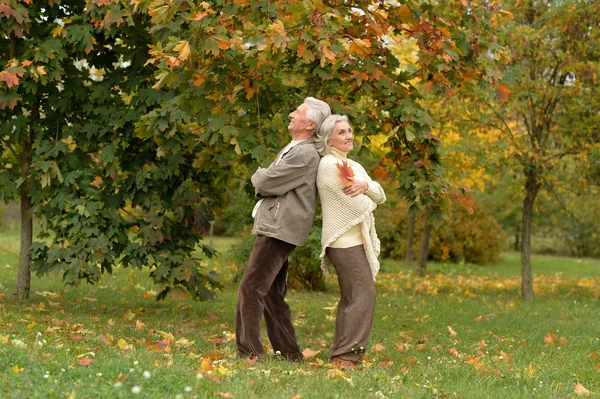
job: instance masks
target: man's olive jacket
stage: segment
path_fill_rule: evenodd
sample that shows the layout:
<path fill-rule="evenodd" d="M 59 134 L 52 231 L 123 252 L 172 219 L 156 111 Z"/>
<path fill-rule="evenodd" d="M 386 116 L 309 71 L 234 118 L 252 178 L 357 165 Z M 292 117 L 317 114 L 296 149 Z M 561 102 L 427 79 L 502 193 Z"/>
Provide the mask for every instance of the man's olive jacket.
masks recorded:
<path fill-rule="evenodd" d="M 317 194 L 316 181 L 316 176 L 320 158 L 314 144 L 314 139 L 310 138 L 299 143 L 284 154 L 279 163 L 274 162 L 267 168 L 259 168 L 251 178 L 257 196 L 264 198 L 255 215 L 252 233 L 278 239 L 297 246 L 302 246 L 306 241 L 315 216 Z"/>

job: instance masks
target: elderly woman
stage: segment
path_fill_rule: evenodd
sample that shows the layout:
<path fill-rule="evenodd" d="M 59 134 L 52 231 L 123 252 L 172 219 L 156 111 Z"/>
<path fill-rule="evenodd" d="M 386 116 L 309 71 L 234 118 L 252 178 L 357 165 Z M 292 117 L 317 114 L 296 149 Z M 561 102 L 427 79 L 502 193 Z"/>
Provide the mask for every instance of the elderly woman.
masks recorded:
<path fill-rule="evenodd" d="M 335 340 L 330 354 L 332 363 L 342 369 L 353 369 L 360 360 L 367 346 L 374 313 L 376 297 L 374 280 L 379 270 L 380 243 L 375 230 L 373 211 L 387 199 L 381 186 L 370 178 L 363 167 L 358 163 L 346 157 L 353 148 L 353 131 L 346 116 L 338 115 L 331 115 L 324 121 L 316 138 L 316 148 L 323 157 L 320 162 L 317 174 L 317 185 L 322 206 L 323 225 L 322 238 L 321 267 L 327 275 L 329 271 L 329 265 L 332 263 L 337 273 L 340 290 L 340 299 L 337 312 Z"/>

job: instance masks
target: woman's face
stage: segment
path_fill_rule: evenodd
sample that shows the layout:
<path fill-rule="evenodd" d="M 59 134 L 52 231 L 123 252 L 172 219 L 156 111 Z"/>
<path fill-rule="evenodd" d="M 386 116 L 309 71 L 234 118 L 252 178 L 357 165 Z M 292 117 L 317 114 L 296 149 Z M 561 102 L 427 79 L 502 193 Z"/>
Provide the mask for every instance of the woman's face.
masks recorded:
<path fill-rule="evenodd" d="M 336 123 L 331 134 L 329 138 L 329 142 L 330 146 L 335 148 L 340 151 L 346 153 L 350 152 L 353 148 L 353 131 L 347 122 L 342 121 Z"/>

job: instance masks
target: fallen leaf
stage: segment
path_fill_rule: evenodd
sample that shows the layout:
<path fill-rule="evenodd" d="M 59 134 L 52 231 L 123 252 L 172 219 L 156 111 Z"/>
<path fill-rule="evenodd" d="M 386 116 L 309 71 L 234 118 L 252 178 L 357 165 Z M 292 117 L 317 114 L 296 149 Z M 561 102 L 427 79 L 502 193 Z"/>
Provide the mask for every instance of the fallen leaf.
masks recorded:
<path fill-rule="evenodd" d="M 83 357 L 85 358 L 82 358 L 77 361 L 79 365 L 84 366 L 89 366 L 93 361 L 93 359 L 87 357 Z"/>
<path fill-rule="evenodd" d="M 219 392 L 214 395 L 219 396 L 220 396 L 224 398 L 233 398 L 233 395 L 229 392 Z"/>
<path fill-rule="evenodd" d="M 20 373 L 24 371 L 24 368 L 21 368 L 17 365 L 16 365 L 12 367 L 11 370 L 16 373 Z"/>
<path fill-rule="evenodd" d="M 385 350 L 385 346 L 383 344 L 379 343 L 373 345 L 373 349 L 377 352 L 381 352 L 381 351 Z"/>
<path fill-rule="evenodd" d="M 310 348 L 306 348 L 302 353 L 305 359 L 309 359 L 315 356 L 319 353 L 321 352 L 321 350 L 315 351 L 311 350 Z"/>
<path fill-rule="evenodd" d="M 138 319 L 136 319 L 136 330 L 141 330 L 143 329 L 145 324 L 141 321 Z"/>
<path fill-rule="evenodd" d="M 587 389 L 579 382 L 577 382 L 574 387 L 574 393 L 578 396 L 591 396 L 592 394 L 592 392 L 591 392 Z"/>
<path fill-rule="evenodd" d="M 477 317 L 474 319 L 476 322 L 481 322 L 482 318 L 483 320 L 483 315 L 481 315 Z"/>
<path fill-rule="evenodd" d="M 256 363 L 258 359 L 258 356 L 257 356 L 250 358 L 246 359 L 244 363 L 245 367 L 247 367 L 254 366 Z"/>
<path fill-rule="evenodd" d="M 557 341 L 557 337 L 556 335 L 551 333 L 552 332 L 547 332 L 546 336 L 543 339 L 543 340 L 546 345 L 555 344 Z"/>
<path fill-rule="evenodd" d="M 447 328 L 450 334 L 453 338 L 457 336 L 457 333 L 453 330 L 451 326 L 447 326 Z"/>
<path fill-rule="evenodd" d="M 120 338 L 117 343 L 117 346 L 122 350 L 130 350 L 132 347 L 132 345 L 128 344 L 127 341 L 122 338 Z"/>
<path fill-rule="evenodd" d="M 112 381 L 113 383 L 118 382 L 120 382 L 125 381 L 125 377 L 123 373 L 121 372 L 119 372 L 118 376 L 114 379 Z"/>
<path fill-rule="evenodd" d="M 533 377 L 536 376 L 537 372 L 536 367 L 533 363 L 530 363 L 524 370 L 525 374 L 529 377 Z"/>

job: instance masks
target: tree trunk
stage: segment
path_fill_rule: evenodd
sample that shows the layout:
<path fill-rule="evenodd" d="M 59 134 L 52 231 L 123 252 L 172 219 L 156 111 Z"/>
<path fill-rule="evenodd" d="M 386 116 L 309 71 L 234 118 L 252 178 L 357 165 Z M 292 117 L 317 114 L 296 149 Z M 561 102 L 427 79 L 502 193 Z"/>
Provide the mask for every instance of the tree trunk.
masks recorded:
<path fill-rule="evenodd" d="M 20 187 L 21 215 L 21 236 L 20 251 L 19 266 L 16 291 L 15 296 L 19 299 L 25 299 L 29 298 L 30 288 L 30 279 L 31 275 L 29 257 L 29 251 L 32 244 L 33 226 L 31 211 L 32 205 L 28 190 L 28 182 L 27 176 L 31 163 L 31 147 L 32 143 L 31 136 L 22 142 L 21 167 L 21 177 L 25 180 Z"/>
<path fill-rule="evenodd" d="M 519 251 L 521 247 L 520 244 L 521 244 L 520 241 L 521 232 L 520 232 L 518 227 L 517 227 L 515 232 L 515 236 L 514 251 Z"/>
<path fill-rule="evenodd" d="M 416 272 L 418 276 L 424 276 L 426 273 L 426 269 L 428 257 L 429 249 L 429 244 L 431 229 L 431 225 L 428 220 L 429 214 L 429 209 L 427 206 L 425 209 L 425 224 L 423 228 L 420 245 L 419 255 L 418 264 L 417 262 Z"/>
<path fill-rule="evenodd" d="M 414 256 L 413 245 L 415 229 L 415 220 L 416 216 L 414 212 L 409 212 L 408 217 L 408 231 L 407 235 L 406 254 L 405 262 L 408 267 L 411 267 L 414 261 Z"/>
<path fill-rule="evenodd" d="M 534 170 L 533 172 L 526 173 L 526 195 L 523 202 L 522 235 L 521 236 L 521 264 L 522 286 L 522 298 L 528 301 L 533 299 L 534 292 L 533 287 L 531 263 L 530 257 L 531 253 L 531 231 L 534 205 L 537 194 L 540 188 L 540 183 Z"/>

